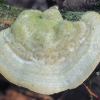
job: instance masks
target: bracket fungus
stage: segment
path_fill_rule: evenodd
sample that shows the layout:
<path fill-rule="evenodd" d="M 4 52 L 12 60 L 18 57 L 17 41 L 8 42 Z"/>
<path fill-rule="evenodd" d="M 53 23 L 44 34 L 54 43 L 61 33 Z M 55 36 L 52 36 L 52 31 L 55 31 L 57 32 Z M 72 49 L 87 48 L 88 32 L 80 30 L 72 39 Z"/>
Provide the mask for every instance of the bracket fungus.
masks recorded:
<path fill-rule="evenodd" d="M 13 24 L 8 28 L 4 30 L 0 31 L 0 73 L 10 81 L 15 84 L 21 86 L 25 87 L 33 91 L 44 94 L 51 94 L 55 93 L 69 89 L 75 88 L 81 84 L 82 82 L 86 80 L 93 71 L 100 60 L 100 16 L 98 13 L 91 11 L 92 12 L 87 12 L 83 15 L 79 21 L 74 21 L 74 22 L 66 20 L 63 19 L 61 15 L 56 6 L 55 6 L 43 12 L 36 10 L 26 10 L 20 13 L 19 15 Z"/>

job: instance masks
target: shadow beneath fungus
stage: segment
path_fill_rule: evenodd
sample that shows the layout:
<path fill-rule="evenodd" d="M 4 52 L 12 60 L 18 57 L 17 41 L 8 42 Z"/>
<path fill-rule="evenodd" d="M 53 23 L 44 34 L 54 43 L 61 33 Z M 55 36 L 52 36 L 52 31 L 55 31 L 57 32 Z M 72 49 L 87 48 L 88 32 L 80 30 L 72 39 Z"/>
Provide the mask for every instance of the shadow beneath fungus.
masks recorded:
<path fill-rule="evenodd" d="M 87 90 L 86 87 L 82 84 L 76 88 L 71 90 L 67 90 L 62 92 L 51 95 L 44 95 L 33 92 L 25 88 L 21 87 L 19 87 L 9 82 L 1 75 L 0 76 L 0 100 L 100 100 L 100 64 L 98 64 L 98 65 L 94 71 L 90 76 L 84 83 L 88 88 Z M 95 97 L 97 96 L 98 98 Z M 93 94 L 95 95 L 92 95 Z"/>

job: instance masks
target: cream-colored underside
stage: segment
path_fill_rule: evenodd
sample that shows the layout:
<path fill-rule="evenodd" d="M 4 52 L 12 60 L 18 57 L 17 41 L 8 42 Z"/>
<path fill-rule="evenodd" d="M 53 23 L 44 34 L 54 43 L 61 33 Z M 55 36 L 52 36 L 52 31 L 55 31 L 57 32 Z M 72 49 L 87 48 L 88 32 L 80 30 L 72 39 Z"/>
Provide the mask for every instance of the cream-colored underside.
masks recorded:
<path fill-rule="evenodd" d="M 45 60 L 42 60 L 42 59 L 38 61 L 38 59 L 30 61 L 32 60 L 27 60 L 23 59 L 14 52 L 10 47 L 8 43 L 6 43 L 5 38 L 4 39 L 6 33 L 7 34 L 11 33 L 10 28 L 7 29 L 0 32 L 0 73 L 5 77 L 11 82 L 15 84 L 20 86 L 25 87 L 33 91 L 44 94 L 51 94 L 55 93 L 69 89 L 75 88 L 81 84 L 82 82 L 86 80 L 93 71 L 100 60 L 100 15 L 94 12 L 88 12 L 81 18 L 80 23 L 84 23 L 86 29 L 85 29 L 83 33 L 85 32 L 89 32 L 87 36 L 84 41 L 76 51 L 70 50 L 72 53 L 72 55 L 66 59 L 65 60 L 66 55 L 59 60 L 55 63 L 53 64 L 49 64 L 49 62 L 45 64 Z M 81 40 L 76 40 L 81 43 L 83 41 Z M 58 52 L 53 52 L 57 55 Z"/>

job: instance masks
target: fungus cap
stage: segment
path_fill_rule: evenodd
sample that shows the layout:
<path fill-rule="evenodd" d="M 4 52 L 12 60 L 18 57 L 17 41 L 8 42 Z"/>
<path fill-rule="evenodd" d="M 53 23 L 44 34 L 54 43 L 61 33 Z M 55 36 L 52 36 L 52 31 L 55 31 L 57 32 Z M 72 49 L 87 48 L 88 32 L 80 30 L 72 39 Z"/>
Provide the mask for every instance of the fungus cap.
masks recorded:
<path fill-rule="evenodd" d="M 100 16 L 98 13 L 94 12 L 86 12 L 79 21 L 71 22 L 73 21 L 64 20 L 61 15 L 56 6 L 51 8 L 43 12 L 36 10 L 26 10 L 22 12 L 21 13 L 12 25 L 8 28 L 2 31 L 0 31 L 0 73 L 6 77 L 9 81 L 15 84 L 20 86 L 25 87 L 33 91 L 43 94 L 51 94 L 63 91 L 68 89 L 72 89 L 77 87 L 78 86 L 89 77 L 89 76 L 93 71 L 98 63 L 99 63 L 100 57 Z"/>

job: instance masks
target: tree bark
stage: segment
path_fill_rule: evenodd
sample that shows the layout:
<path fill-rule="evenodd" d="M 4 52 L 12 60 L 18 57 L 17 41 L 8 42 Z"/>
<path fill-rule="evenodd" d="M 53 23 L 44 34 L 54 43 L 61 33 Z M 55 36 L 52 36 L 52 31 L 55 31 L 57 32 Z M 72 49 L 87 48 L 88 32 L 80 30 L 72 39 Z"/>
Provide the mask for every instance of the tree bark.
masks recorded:
<path fill-rule="evenodd" d="M 1 3 L 0 6 L 0 30 L 4 29 L 8 27 L 10 27 L 10 26 L 14 21 L 18 15 L 21 11 L 25 10 L 25 8 L 19 8 L 17 7 L 4 4 Z M 75 21 L 79 20 L 84 13 L 85 12 L 81 12 L 77 11 L 79 12 L 65 11 L 61 11 L 61 13 L 64 19 L 71 20 L 71 21 Z"/>
<path fill-rule="evenodd" d="M 65 0 L 63 3 L 63 7 L 64 5 L 67 10 L 77 11 L 81 11 L 94 10 L 100 10 L 100 0 Z"/>
<path fill-rule="evenodd" d="M 10 26 L 16 18 L 21 11 L 25 9 L 21 8 L 18 8 L 13 6 L 7 5 L 0 3 L 0 30 L 4 29 Z"/>

